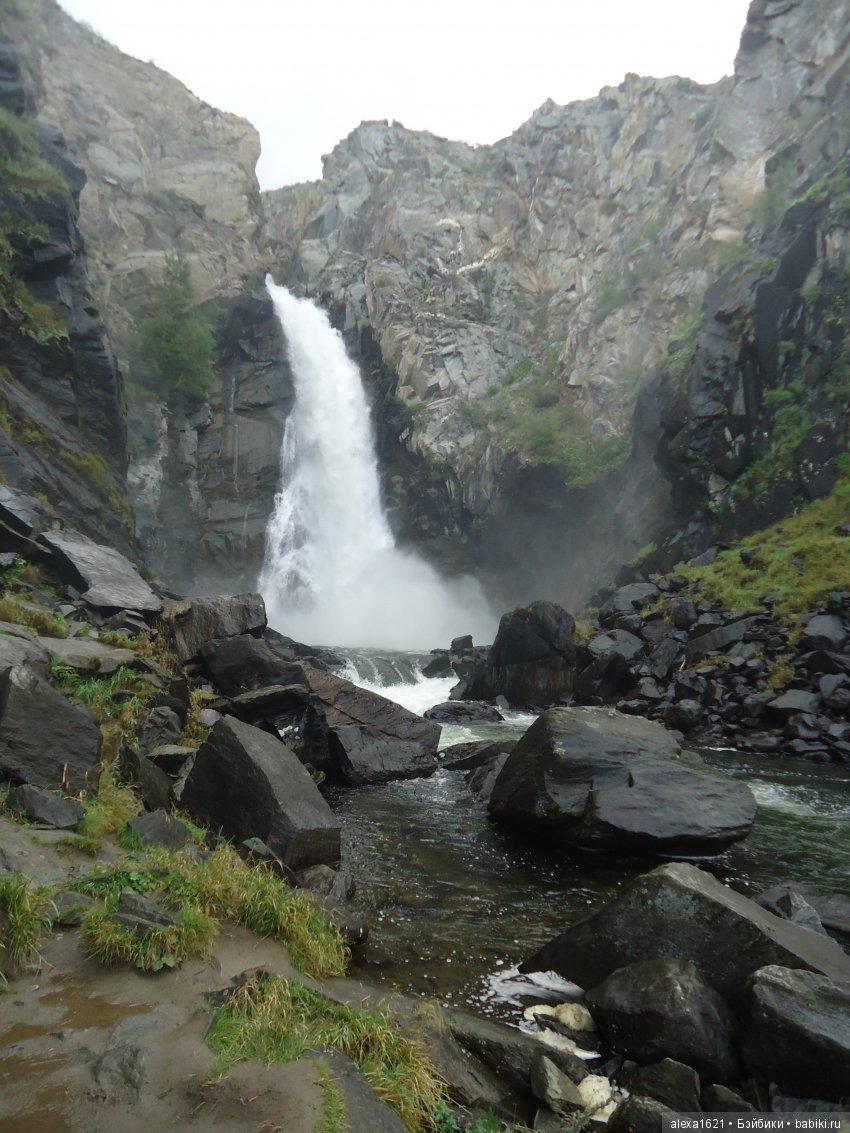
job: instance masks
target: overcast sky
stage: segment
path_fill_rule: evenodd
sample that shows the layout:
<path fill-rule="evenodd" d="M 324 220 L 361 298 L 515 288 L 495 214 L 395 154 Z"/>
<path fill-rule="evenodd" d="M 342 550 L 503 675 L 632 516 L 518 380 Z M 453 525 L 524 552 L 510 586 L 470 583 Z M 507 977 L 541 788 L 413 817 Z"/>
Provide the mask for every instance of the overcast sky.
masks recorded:
<path fill-rule="evenodd" d="M 749 0 L 329 0 L 60 0 L 61 6 L 129 54 L 155 62 L 212 105 L 247 117 L 260 131 L 263 152 L 257 171 L 263 189 L 321 177 L 321 157 L 363 120 L 392 118 L 408 127 L 474 143 L 490 143 L 512 132 L 548 97 L 560 103 L 591 97 L 603 86 L 619 84 L 626 72 L 658 76 L 680 74 L 708 84 L 731 72 Z"/>

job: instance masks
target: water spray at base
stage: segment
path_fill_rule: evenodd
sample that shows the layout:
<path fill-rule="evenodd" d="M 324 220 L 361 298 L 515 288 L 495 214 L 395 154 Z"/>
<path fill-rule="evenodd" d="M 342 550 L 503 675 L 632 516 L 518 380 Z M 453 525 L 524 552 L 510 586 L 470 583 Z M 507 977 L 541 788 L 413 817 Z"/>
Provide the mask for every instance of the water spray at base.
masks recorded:
<path fill-rule="evenodd" d="M 468 632 L 481 644 L 493 639 L 496 622 L 475 579 L 445 579 L 417 555 L 397 548 L 382 508 L 368 406 L 357 366 L 348 357 L 340 334 L 332 328 L 325 313 L 308 300 L 300 300 L 267 279 L 267 285 L 284 330 L 296 394 L 295 406 L 286 424 L 281 453 L 281 486 L 267 530 L 265 559 L 259 581 L 272 626 L 291 637 L 314 644 L 425 650 Z"/>

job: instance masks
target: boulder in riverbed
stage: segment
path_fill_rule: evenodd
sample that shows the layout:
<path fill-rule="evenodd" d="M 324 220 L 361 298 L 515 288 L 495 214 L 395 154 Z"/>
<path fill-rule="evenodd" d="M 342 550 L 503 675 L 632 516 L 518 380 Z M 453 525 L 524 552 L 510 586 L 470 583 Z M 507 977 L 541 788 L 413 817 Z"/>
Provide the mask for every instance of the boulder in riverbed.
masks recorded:
<path fill-rule="evenodd" d="M 661 725 L 604 708 L 553 708 L 544 713 L 525 733 L 500 772 L 488 806 L 492 814 L 530 835 L 559 836 L 578 847 L 642 853 L 715 854 L 748 834 L 755 816 L 756 804 L 748 786 L 682 759 L 678 743 Z"/>
<path fill-rule="evenodd" d="M 178 601 L 169 601 L 163 607 L 162 618 L 170 630 L 177 654 L 181 661 L 187 661 L 199 655 L 202 646 L 213 640 L 229 638 L 245 634 L 258 638 L 266 627 L 266 611 L 262 596 L 258 592 L 238 595 L 220 595 L 184 598 Z"/>
<path fill-rule="evenodd" d="M 731 1003 L 740 996 L 752 972 L 764 966 L 775 964 L 814 971 L 837 981 L 850 981 L 850 959 L 833 940 L 778 918 L 693 865 L 679 862 L 664 865 L 628 883 L 615 900 L 567 929 L 519 966 L 522 972 L 551 970 L 584 987 L 594 987 L 617 969 L 636 962 L 660 957 L 692 960 L 708 982 Z"/>
<path fill-rule="evenodd" d="M 555 703 L 571 692 L 575 665 L 575 621 L 567 611 L 554 602 L 538 601 L 503 615 L 495 640 L 483 665 L 478 667 L 464 695 L 465 700 L 491 700 L 500 695 L 504 696 L 512 708 L 530 705 L 546 706 Z"/>

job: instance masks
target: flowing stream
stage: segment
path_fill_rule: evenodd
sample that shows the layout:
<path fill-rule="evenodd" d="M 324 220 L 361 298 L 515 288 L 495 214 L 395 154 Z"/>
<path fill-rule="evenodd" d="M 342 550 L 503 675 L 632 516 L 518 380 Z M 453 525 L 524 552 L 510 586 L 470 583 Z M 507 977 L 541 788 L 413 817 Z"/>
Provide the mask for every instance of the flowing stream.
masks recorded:
<path fill-rule="evenodd" d="M 611 899 L 625 882 L 660 862 L 534 846 L 499 828 L 471 798 L 461 772 L 439 771 L 431 778 L 335 792 L 331 803 L 342 819 L 344 856 L 358 883 L 358 901 L 369 911 L 373 925 L 372 941 L 354 961 L 364 978 L 508 1018 L 515 1018 L 516 964 L 568 925 Z M 760 808 L 750 837 L 717 857 L 697 863 L 751 897 L 771 886 L 796 881 L 825 892 L 850 893 L 850 768 L 772 757 L 748 758 L 731 751 L 700 751 L 707 764 L 750 783 Z M 399 680 L 382 685 L 361 675 L 357 682 L 420 712 L 446 697 L 451 681 Z M 443 727 L 441 748 L 470 739 L 522 734 L 533 718 L 515 713 L 504 724 Z M 391 658 L 380 663 L 356 658 L 359 673 L 392 671 Z M 402 657 L 394 665 L 403 673 L 411 660 Z"/>
<path fill-rule="evenodd" d="M 267 283 L 285 333 L 296 392 L 295 407 L 287 423 L 281 452 L 281 487 L 268 528 L 266 558 L 259 584 L 274 628 L 303 642 L 341 647 L 351 658 L 350 678 L 420 713 L 447 697 L 452 680 L 425 680 L 421 674 L 422 654 L 387 650 L 426 650 L 469 632 L 478 643 L 492 640 L 496 623 L 476 582 L 470 579 L 446 581 L 421 559 L 397 548 L 382 508 L 367 401 L 356 366 L 347 358 L 342 340 L 319 308 Z M 357 879 L 359 904 L 371 914 L 372 939 L 355 960 L 364 976 L 406 990 L 433 995 L 448 1003 L 467 1003 L 498 1014 L 507 1012 L 517 990 L 514 965 L 571 922 L 610 899 L 625 882 L 655 863 L 530 845 L 498 828 L 471 798 L 461 772 L 439 771 L 430 778 L 334 792 L 331 799 L 343 825 L 344 863 Z M 750 896 L 771 885 L 796 881 L 829 892 L 850 893 L 850 768 L 771 758 L 746 759 L 733 752 L 702 752 L 709 763 L 751 783 L 760 808 L 749 839 L 702 865 Z M 503 725 L 443 728 L 442 745 L 503 734 L 521 735 L 532 718 L 510 713 Z"/>

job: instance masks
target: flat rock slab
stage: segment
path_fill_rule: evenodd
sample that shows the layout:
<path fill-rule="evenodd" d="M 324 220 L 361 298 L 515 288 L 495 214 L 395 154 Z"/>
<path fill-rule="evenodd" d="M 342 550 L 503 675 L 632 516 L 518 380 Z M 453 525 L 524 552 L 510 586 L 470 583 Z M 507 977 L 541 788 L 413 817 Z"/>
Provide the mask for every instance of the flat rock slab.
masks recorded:
<path fill-rule="evenodd" d="M 128 559 L 113 548 L 99 544 L 76 532 L 60 532 L 48 531 L 39 536 L 41 542 L 55 552 L 70 577 L 70 581 L 82 591 L 82 598 L 91 606 L 102 609 L 131 609 L 146 613 L 159 613 L 163 604 Z"/>
<path fill-rule="evenodd" d="M 120 666 L 135 667 L 138 663 L 138 655 L 132 650 L 108 645 L 95 639 L 83 638 L 59 639 L 40 637 L 36 641 L 49 655 L 51 660 L 69 667 L 82 674 L 108 676 L 114 674 Z"/>
<path fill-rule="evenodd" d="M 53 791 L 47 791 L 28 783 L 15 788 L 9 795 L 6 804 L 8 809 L 14 813 L 24 816 L 34 823 L 56 829 L 75 829 L 84 816 L 84 809 L 80 803 Z"/>
<path fill-rule="evenodd" d="M 332 864 L 340 859 L 340 826 L 307 770 L 290 750 L 277 737 L 232 717 L 224 717 L 213 729 L 209 737 L 199 749 L 183 788 L 180 805 L 193 817 L 214 828 L 219 828 L 237 843 L 256 836 L 264 841 L 286 866 L 295 870 L 319 863 Z"/>
<path fill-rule="evenodd" d="M 44 788 L 61 789 L 69 793 L 76 793 L 96 785 L 102 737 L 92 714 L 84 705 L 70 702 L 33 670 L 19 665 L 0 676 L 0 772 L 17 783 L 31 783 Z"/>
<path fill-rule="evenodd" d="M 267 624 L 264 600 L 259 593 L 248 593 L 234 596 L 222 595 L 191 597 L 165 603 L 162 613 L 163 621 L 169 625 L 180 661 L 186 661 L 198 656 L 202 646 L 214 640 L 225 639 L 244 634 L 260 637 Z"/>
<path fill-rule="evenodd" d="M 757 810 L 753 794 L 746 785 L 684 760 L 675 738 L 659 724 L 604 708 L 556 708 L 548 710 L 525 732 L 498 775 L 489 803 L 490 812 L 530 837 L 552 838 L 553 833 L 582 848 L 644 853 L 716 854 L 748 834 Z"/>
<path fill-rule="evenodd" d="M 554 971 L 586 988 L 597 985 L 615 970 L 639 961 L 661 957 L 691 960 L 697 965 L 710 985 L 731 1001 L 740 996 L 752 972 L 771 964 L 814 971 L 839 981 L 850 981 L 850 957 L 832 940 L 773 915 L 703 871 L 687 863 L 669 863 L 639 877 L 624 888 L 618 898 L 566 930 L 519 966 L 521 971 Z"/>

